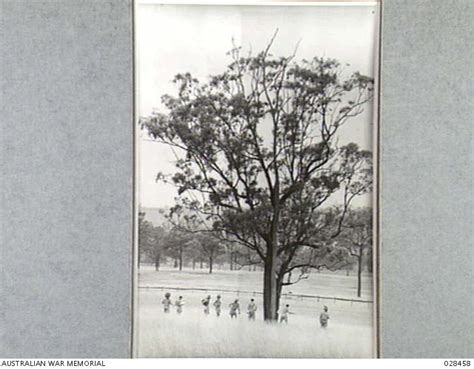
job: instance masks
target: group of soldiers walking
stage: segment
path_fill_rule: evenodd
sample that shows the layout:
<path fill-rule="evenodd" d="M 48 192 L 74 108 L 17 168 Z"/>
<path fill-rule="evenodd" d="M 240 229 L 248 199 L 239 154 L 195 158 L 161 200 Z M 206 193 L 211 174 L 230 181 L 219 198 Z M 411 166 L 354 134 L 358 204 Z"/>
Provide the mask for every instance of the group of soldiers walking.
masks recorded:
<path fill-rule="evenodd" d="M 177 314 L 182 314 L 185 303 L 182 296 L 180 295 L 173 305 L 171 298 L 171 294 L 167 292 L 162 302 L 164 313 L 170 313 L 171 307 L 175 305 Z M 288 303 L 278 311 L 279 323 L 288 323 L 288 315 L 293 314 L 290 310 L 290 305 Z M 239 300 L 235 299 L 229 306 L 229 312 L 231 319 L 237 318 L 241 312 Z M 253 321 L 256 317 L 257 306 L 253 298 L 251 298 L 247 307 L 247 315 L 249 320 Z M 319 319 L 321 327 L 326 328 L 328 325 L 329 316 L 328 311 L 328 307 L 324 306 L 323 311 L 320 315 Z M 212 305 L 214 309 L 216 316 L 220 317 L 222 310 L 222 300 L 220 295 L 217 295 Z M 209 295 L 200 301 L 203 306 L 205 316 L 210 315 L 211 303 L 211 296 Z"/>
<path fill-rule="evenodd" d="M 229 306 L 229 313 L 231 318 L 237 318 L 237 315 L 240 315 L 241 310 L 240 307 L 239 300 L 235 299 Z M 249 320 L 255 320 L 255 316 L 257 309 L 256 305 L 252 297 L 248 306 L 247 312 Z M 216 300 L 212 304 L 215 310 L 216 316 L 220 317 L 222 310 L 222 303 L 221 296 L 217 294 Z M 207 297 L 201 300 L 201 302 L 204 308 L 204 314 L 209 316 L 210 312 L 211 301 L 211 297 L 209 294 Z"/>

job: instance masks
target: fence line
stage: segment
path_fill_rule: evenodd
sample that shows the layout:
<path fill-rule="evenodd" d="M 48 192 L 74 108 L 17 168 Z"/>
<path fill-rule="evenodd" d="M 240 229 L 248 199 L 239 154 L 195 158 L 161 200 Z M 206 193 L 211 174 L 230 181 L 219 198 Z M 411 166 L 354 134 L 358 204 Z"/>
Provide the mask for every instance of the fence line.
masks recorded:
<path fill-rule="evenodd" d="M 239 290 L 219 289 L 195 288 L 174 287 L 160 286 L 139 286 L 138 289 L 153 290 L 166 290 L 189 291 L 216 292 L 227 293 L 243 294 L 258 295 L 263 295 L 263 292 L 255 291 L 245 291 Z M 374 302 L 370 300 L 351 299 L 347 298 L 335 297 L 322 296 L 314 295 L 298 294 L 290 293 L 282 293 L 281 296 L 284 297 L 294 297 L 302 299 L 307 298 L 321 300 L 325 300 L 342 301 L 354 303 L 362 303 L 371 304 Z"/>

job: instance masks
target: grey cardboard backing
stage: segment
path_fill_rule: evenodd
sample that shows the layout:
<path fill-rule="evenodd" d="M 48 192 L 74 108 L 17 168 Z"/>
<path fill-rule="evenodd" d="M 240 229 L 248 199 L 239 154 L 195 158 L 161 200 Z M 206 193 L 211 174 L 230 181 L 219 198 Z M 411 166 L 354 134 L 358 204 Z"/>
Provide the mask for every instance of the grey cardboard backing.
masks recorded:
<path fill-rule="evenodd" d="M 15 0 L 0 0 L 0 76 L 1 80 L 0 113 L 0 194 L 0 357 L 129 357 L 132 320 L 131 297 L 133 164 L 132 111 L 132 5 L 130 0 Z M 468 39 L 472 32 L 473 4 L 468 0 L 446 1 L 385 0 L 384 5 L 382 54 L 381 169 L 381 336 L 383 357 L 474 357 L 473 327 L 472 140 L 472 89 L 473 51 Z"/>
<path fill-rule="evenodd" d="M 0 357 L 128 357 L 130 353 L 132 206 L 132 59 L 131 1 L 68 0 L 64 1 L 42 0 L 0 1 L 1 99 L 0 164 L 1 172 L 0 341 Z"/>
<path fill-rule="evenodd" d="M 469 0 L 434 1 L 386 0 L 383 6 L 382 52 L 381 157 L 381 284 L 380 288 L 381 308 L 381 340 L 383 357 L 474 357 L 473 274 L 473 180 L 472 169 L 473 83 L 474 59 L 472 41 L 473 2 Z"/>

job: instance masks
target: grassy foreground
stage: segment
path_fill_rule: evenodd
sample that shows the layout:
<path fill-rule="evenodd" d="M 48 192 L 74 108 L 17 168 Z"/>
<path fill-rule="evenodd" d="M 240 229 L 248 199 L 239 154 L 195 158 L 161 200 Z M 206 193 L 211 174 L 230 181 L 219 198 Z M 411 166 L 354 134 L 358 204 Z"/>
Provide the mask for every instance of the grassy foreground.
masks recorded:
<path fill-rule="evenodd" d="M 290 304 L 291 313 L 288 325 L 269 324 L 262 321 L 262 303 L 260 295 L 241 293 L 190 291 L 180 291 L 170 290 L 173 302 L 179 295 L 183 295 L 186 304 L 182 315 L 178 315 L 174 309 L 168 314 L 163 313 L 161 303 L 165 290 L 140 288 L 138 299 L 138 357 L 267 357 L 308 358 L 373 357 L 372 304 L 327 300 L 287 297 L 282 300 L 283 304 Z M 182 271 L 167 270 L 156 272 L 149 268 L 140 270 L 139 286 L 158 286 L 217 289 L 215 290 L 238 289 L 245 291 L 261 291 L 261 273 L 243 271 L 237 272 L 217 271 L 211 277 L 203 271 Z M 292 286 L 291 291 L 296 294 L 306 294 L 326 296 L 355 298 L 354 289 L 355 277 L 342 274 L 317 273 L 309 279 Z M 218 293 L 222 295 L 223 303 L 223 313 L 218 319 L 212 310 L 210 316 L 204 316 L 200 302 L 206 293 L 214 297 Z M 256 322 L 249 322 L 245 313 L 246 307 L 250 298 L 255 298 L 259 309 Z M 228 314 L 228 305 L 236 298 L 240 298 L 242 313 L 238 319 L 231 320 Z M 327 329 L 323 329 L 319 326 L 318 317 L 323 305 L 328 305 L 331 318 Z M 364 280 L 365 293 L 362 298 L 371 298 L 371 279 L 368 275 Z"/>

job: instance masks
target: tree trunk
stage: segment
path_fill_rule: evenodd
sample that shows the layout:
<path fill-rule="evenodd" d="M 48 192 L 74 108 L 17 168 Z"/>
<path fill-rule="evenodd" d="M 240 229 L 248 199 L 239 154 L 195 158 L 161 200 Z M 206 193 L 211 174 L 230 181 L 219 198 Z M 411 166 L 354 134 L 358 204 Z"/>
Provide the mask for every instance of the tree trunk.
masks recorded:
<path fill-rule="evenodd" d="M 276 269 L 274 263 L 266 262 L 264 269 L 264 290 L 263 294 L 264 302 L 264 320 L 268 321 L 277 320 L 277 288 L 275 275 Z"/>
<path fill-rule="evenodd" d="M 180 248 L 179 253 L 179 271 L 182 271 L 183 263 L 183 252 L 182 248 Z"/>
<path fill-rule="evenodd" d="M 209 274 L 212 274 L 213 270 L 213 258 L 211 255 L 209 258 Z"/>
<path fill-rule="evenodd" d="M 229 262 L 231 272 L 234 268 L 233 267 L 233 253 L 231 250 L 230 255 Z"/>
<path fill-rule="evenodd" d="M 263 293 L 264 305 L 264 320 L 269 321 L 273 321 L 277 320 L 278 302 L 279 298 L 278 293 L 277 274 L 276 255 L 277 248 L 276 247 L 276 243 L 272 242 L 267 242 L 267 256 L 265 261 L 264 270 L 264 289 Z"/>
<path fill-rule="evenodd" d="M 176 257 L 174 257 L 174 268 L 178 268 L 178 258 Z"/>
<path fill-rule="evenodd" d="M 264 303 L 264 321 L 276 321 L 278 318 L 278 302 L 279 298 L 278 294 L 277 271 L 277 258 L 278 236 L 278 229 L 280 213 L 279 194 L 279 188 L 278 175 L 276 175 L 276 179 L 274 191 L 272 195 L 272 201 L 274 208 L 274 212 L 269 235 L 266 242 L 267 250 L 264 269 L 264 289 L 263 293 Z"/>
<path fill-rule="evenodd" d="M 280 281 L 278 278 L 277 283 L 277 294 L 276 311 L 278 312 L 280 306 L 280 302 L 283 285 L 283 280 L 281 279 Z"/>
<path fill-rule="evenodd" d="M 203 269 L 203 261 L 204 260 L 200 259 L 200 269 Z"/>
<path fill-rule="evenodd" d="M 158 271 L 160 267 L 160 253 L 158 253 L 155 258 L 155 270 Z"/>
<path fill-rule="evenodd" d="M 194 271 L 196 264 L 196 260 L 197 259 L 193 258 L 192 263 L 192 268 Z"/>
<path fill-rule="evenodd" d="M 362 265 L 362 251 L 360 251 L 360 253 L 358 257 L 357 256 L 358 264 L 358 271 L 357 276 L 358 274 L 357 291 L 357 296 L 360 297 L 361 297 L 361 283 Z"/>

